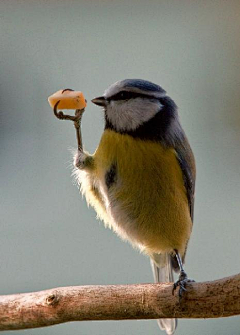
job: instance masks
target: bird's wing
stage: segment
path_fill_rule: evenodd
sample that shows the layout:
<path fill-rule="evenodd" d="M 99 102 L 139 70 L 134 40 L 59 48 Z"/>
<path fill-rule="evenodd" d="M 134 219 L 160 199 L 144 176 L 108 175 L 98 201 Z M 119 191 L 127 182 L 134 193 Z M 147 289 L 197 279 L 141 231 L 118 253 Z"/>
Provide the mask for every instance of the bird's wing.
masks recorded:
<path fill-rule="evenodd" d="M 182 140 L 177 142 L 174 148 L 176 152 L 178 161 L 182 171 L 188 200 L 190 213 L 192 221 L 193 223 L 194 211 L 194 202 L 195 186 L 196 172 L 195 161 L 194 156 L 188 141 L 185 135 L 186 134 L 182 134 L 184 135 Z"/>

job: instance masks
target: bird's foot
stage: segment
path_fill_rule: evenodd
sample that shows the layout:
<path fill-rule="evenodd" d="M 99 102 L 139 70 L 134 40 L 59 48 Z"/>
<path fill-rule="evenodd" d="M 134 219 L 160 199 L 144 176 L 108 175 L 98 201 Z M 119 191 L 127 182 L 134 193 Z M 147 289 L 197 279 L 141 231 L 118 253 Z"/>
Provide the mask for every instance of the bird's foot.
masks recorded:
<path fill-rule="evenodd" d="M 179 285 L 179 293 L 178 291 L 179 298 L 180 300 L 183 296 L 183 293 L 187 291 L 186 287 L 187 283 L 194 282 L 194 280 L 188 278 L 186 273 L 183 271 L 181 271 L 179 277 L 179 279 L 175 282 L 173 286 L 172 293 L 174 296 L 174 292 L 177 288 Z"/>

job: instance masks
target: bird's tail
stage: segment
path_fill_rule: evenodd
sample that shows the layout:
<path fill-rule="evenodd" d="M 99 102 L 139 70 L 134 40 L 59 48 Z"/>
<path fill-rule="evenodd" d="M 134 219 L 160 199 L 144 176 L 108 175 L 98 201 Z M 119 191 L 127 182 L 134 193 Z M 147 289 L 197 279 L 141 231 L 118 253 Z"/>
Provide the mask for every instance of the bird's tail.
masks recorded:
<path fill-rule="evenodd" d="M 173 274 L 173 270 L 172 266 L 171 257 L 169 254 L 154 254 L 154 259 L 155 260 L 151 259 L 151 264 L 154 277 L 154 280 L 156 283 L 161 282 L 172 282 L 174 281 Z M 166 334 L 169 335 L 173 335 L 176 329 L 177 325 L 177 319 L 160 319 L 158 320 L 157 321 L 159 326 L 161 330 L 165 330 Z"/>

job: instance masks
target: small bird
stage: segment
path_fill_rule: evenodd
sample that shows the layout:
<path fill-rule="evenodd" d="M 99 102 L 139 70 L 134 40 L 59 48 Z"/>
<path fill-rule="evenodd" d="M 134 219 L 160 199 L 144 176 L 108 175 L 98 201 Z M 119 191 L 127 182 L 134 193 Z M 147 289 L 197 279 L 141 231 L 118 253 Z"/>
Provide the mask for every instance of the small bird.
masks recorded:
<path fill-rule="evenodd" d="M 117 233 L 123 240 L 127 240 L 150 258 L 154 276 L 155 282 L 173 282 L 173 271 L 180 272 L 179 279 L 174 285 L 173 290 L 179 285 L 179 295 L 182 295 L 189 280 L 183 268 L 188 243 L 192 229 L 193 219 L 195 181 L 196 172 L 194 157 L 186 136 L 180 124 L 176 105 L 161 87 L 151 82 L 139 79 L 126 79 L 115 83 L 108 88 L 101 97 L 93 98 L 92 102 L 103 108 L 105 119 L 105 128 L 98 147 L 93 156 L 86 152 L 80 146 L 74 158 L 75 169 L 74 173 L 80 186 L 82 194 L 86 197 L 87 202 L 96 210 L 98 217 L 104 221 L 105 225 Z M 158 323 L 161 329 L 166 331 L 168 335 L 174 334 L 177 324 L 177 319 L 159 319 Z"/>

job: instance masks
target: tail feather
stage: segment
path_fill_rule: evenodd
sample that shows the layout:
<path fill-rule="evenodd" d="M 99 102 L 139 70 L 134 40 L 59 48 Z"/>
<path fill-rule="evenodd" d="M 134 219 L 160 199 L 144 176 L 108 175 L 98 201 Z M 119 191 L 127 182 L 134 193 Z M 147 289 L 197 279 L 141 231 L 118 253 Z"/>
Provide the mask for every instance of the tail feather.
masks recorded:
<path fill-rule="evenodd" d="M 154 260 L 151 259 L 151 264 L 155 283 L 160 282 L 172 282 L 174 281 L 172 265 L 171 258 L 171 256 L 167 254 L 158 254 L 160 255 L 155 254 L 154 256 Z M 157 321 L 159 326 L 161 330 L 165 330 L 166 334 L 169 335 L 173 335 L 176 329 L 177 325 L 177 319 L 160 319 L 158 320 Z"/>

